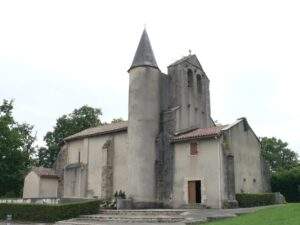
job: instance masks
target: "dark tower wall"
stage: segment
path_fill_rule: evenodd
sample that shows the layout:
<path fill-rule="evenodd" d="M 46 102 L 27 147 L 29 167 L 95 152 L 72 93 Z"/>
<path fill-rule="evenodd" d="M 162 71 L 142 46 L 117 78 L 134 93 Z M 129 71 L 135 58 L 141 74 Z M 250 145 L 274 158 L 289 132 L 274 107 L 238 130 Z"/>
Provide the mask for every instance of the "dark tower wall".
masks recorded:
<path fill-rule="evenodd" d="M 133 197 L 134 205 L 138 208 L 155 207 L 156 203 L 156 181 L 155 164 L 157 156 L 157 149 L 156 144 L 160 128 L 161 98 L 161 73 L 157 65 L 150 43 L 146 30 L 144 30 L 132 64 L 129 70 L 129 96 L 128 115 L 129 113 L 128 138 L 129 149 L 128 156 L 128 170 L 129 174 L 128 178 L 129 182 L 129 197 Z"/>
<path fill-rule="evenodd" d="M 174 107 L 179 106 L 176 117 L 176 130 L 179 131 L 195 127 L 199 127 L 203 128 L 213 126 L 210 116 L 210 101 L 209 84 L 209 80 L 202 68 L 195 55 L 190 56 L 186 57 L 187 59 L 181 62 L 175 63 L 168 67 L 168 74 L 170 77 L 171 82 L 170 85 L 170 108 Z"/>
<path fill-rule="evenodd" d="M 160 72 L 158 69 L 150 67 L 139 67 L 131 70 L 130 73 L 129 101 L 129 124 L 128 128 L 129 150 L 129 194 L 137 204 L 156 202 L 155 177 L 156 142 L 159 131 L 160 107 Z"/>
<path fill-rule="evenodd" d="M 174 167 L 174 145 L 170 143 L 170 139 L 175 133 L 191 129 L 197 127 L 209 127 L 213 125 L 210 115 L 210 105 L 209 80 L 203 70 L 196 56 L 192 55 L 179 60 L 168 67 L 168 75 L 162 74 L 161 83 L 161 105 L 160 132 L 158 138 L 156 150 L 157 150 L 156 167 L 156 189 L 157 199 L 163 202 L 167 205 L 172 205 L 173 197 Z"/>

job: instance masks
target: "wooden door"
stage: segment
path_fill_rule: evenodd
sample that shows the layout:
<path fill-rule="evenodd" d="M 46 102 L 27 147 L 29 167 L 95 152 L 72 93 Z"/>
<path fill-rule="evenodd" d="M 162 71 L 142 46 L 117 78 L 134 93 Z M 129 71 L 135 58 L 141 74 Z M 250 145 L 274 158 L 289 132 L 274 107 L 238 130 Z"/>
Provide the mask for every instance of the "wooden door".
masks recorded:
<path fill-rule="evenodd" d="M 196 202 L 196 182 L 194 181 L 188 181 L 188 203 L 191 204 L 195 204 Z"/>

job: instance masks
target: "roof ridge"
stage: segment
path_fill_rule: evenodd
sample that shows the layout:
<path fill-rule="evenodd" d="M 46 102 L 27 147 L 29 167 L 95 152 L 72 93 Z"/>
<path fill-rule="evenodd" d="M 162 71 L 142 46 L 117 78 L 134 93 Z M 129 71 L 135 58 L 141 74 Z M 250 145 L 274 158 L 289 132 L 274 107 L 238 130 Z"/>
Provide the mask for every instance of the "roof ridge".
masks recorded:
<path fill-rule="evenodd" d="M 64 141 L 68 141 L 70 140 L 82 138 L 92 136 L 103 134 L 111 133 L 121 131 L 126 130 L 128 126 L 128 121 L 121 121 L 121 122 L 105 124 L 94 127 L 88 128 L 86 129 L 64 138 Z"/>

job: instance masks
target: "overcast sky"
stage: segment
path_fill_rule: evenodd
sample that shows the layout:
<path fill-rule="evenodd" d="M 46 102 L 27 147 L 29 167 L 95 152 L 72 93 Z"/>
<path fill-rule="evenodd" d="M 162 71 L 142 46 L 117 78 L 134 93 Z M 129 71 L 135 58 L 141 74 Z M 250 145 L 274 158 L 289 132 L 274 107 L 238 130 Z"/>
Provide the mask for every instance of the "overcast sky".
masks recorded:
<path fill-rule="evenodd" d="M 300 89 L 299 85 L 300 67 L 300 31 L 299 27 L 300 15 L 300 1 L 253 1 L 216 1 L 212 0 L 180 1 L 148 1 L 137 0 L 103 1 L 53 1 L 12 1 L 0 1 L 0 99 L 15 99 L 14 115 L 18 121 L 33 124 L 40 144 L 46 132 L 52 129 L 57 118 L 85 104 L 103 109 L 102 121 L 110 122 L 112 118 L 121 117 L 127 120 L 128 88 L 128 77 L 127 70 L 131 63 L 145 23 L 160 70 L 164 72 L 172 62 L 188 54 L 189 49 L 197 55 L 210 81 L 212 118 L 222 123 L 229 123 L 244 115 L 258 136 L 274 136 L 287 141 L 292 149 L 300 153 L 299 127 L 300 123 Z"/>

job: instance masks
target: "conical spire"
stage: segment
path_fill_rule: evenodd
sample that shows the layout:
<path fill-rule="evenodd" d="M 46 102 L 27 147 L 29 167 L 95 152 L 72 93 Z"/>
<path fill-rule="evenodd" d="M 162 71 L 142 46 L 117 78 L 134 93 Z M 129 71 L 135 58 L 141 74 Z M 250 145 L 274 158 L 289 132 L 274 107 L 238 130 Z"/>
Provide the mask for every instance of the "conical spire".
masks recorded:
<path fill-rule="evenodd" d="M 146 29 L 144 29 L 137 49 L 131 66 L 129 70 L 130 70 L 133 68 L 143 66 L 147 66 L 151 67 L 158 68 L 152 49 L 149 39 Z"/>

